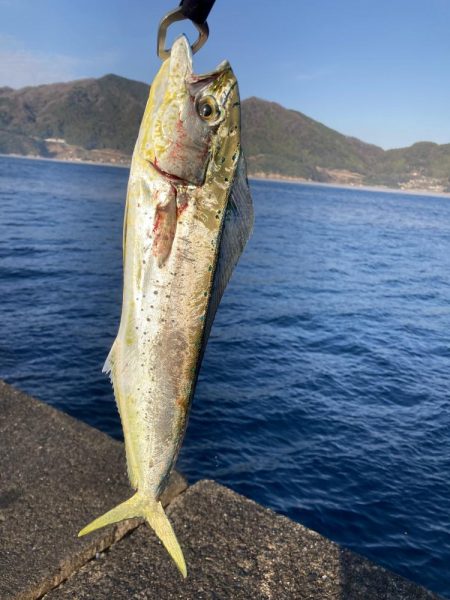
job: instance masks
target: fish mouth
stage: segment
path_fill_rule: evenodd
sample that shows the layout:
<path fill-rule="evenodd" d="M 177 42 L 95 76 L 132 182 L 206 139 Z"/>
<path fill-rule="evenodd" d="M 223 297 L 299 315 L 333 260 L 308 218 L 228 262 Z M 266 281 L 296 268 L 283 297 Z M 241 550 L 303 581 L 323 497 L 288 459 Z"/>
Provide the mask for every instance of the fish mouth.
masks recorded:
<path fill-rule="evenodd" d="M 195 74 L 193 71 L 193 58 L 192 49 L 186 36 L 182 33 L 175 41 L 172 47 L 169 60 L 170 60 L 169 73 L 174 74 L 183 75 L 185 80 L 189 83 L 206 82 L 210 80 L 212 81 L 231 68 L 229 62 L 225 60 L 221 62 L 212 70 L 203 74 Z"/>
<path fill-rule="evenodd" d="M 191 75 L 193 70 L 192 51 L 187 38 L 183 33 L 174 42 L 170 52 L 169 63 L 169 76 L 177 79 L 184 80 Z"/>

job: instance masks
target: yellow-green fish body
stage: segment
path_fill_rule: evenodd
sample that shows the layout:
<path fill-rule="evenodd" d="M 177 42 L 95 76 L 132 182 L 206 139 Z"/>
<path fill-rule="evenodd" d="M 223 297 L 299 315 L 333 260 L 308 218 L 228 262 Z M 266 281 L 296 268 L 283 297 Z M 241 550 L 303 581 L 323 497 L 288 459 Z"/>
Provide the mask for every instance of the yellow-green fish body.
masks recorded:
<path fill-rule="evenodd" d="M 182 552 L 159 500 L 176 459 L 185 433 L 190 405 L 203 353 L 218 303 L 251 231 L 253 219 L 252 206 L 240 144 L 240 112 L 237 82 L 228 63 L 223 63 L 213 72 L 200 76 L 193 75 L 191 49 L 184 35 L 174 43 L 170 56 L 163 64 L 152 86 L 133 155 L 128 188 L 124 230 L 124 287 L 122 313 L 119 331 L 103 370 L 110 373 L 123 427 L 130 483 L 137 492 L 130 500 L 113 509 L 83 529 L 81 535 L 113 522 L 141 515 L 156 532 L 184 575 L 186 568 Z"/>

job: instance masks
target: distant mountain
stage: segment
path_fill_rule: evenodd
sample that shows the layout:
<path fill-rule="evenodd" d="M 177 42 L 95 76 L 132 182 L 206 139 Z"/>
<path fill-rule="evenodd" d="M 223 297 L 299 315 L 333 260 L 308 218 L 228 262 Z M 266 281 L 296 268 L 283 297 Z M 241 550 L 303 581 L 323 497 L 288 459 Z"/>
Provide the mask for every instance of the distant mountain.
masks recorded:
<path fill-rule="evenodd" d="M 374 164 L 372 169 L 365 179 L 369 183 L 382 183 L 388 186 L 412 187 L 414 183 L 416 187 L 437 188 L 442 187 L 442 191 L 450 192 L 450 144 L 439 145 L 431 142 L 418 142 L 409 147 L 385 151 Z"/>
<path fill-rule="evenodd" d="M 286 109 L 278 104 L 250 97 L 242 103 L 243 145 L 252 171 L 256 172 L 280 174 L 288 176 L 308 178 L 317 181 L 326 181 L 333 178 L 332 171 L 341 170 L 364 175 L 370 171 L 372 165 L 383 153 L 382 149 L 343 135 L 296 111 Z"/>
<path fill-rule="evenodd" d="M 0 153 L 35 154 L 48 157 L 64 154 L 63 144 L 78 147 L 85 151 L 108 149 L 118 151 L 120 158 L 128 157 L 132 151 L 136 134 L 148 94 L 148 86 L 142 83 L 129 80 L 113 75 L 108 75 L 99 79 L 89 79 L 59 84 L 45 85 L 14 90 L 7 88 L 0 88 Z M 58 141 L 44 142 L 49 139 Z M 89 154 L 81 151 L 83 155 Z"/>
<path fill-rule="evenodd" d="M 436 191 L 450 191 L 450 145 L 439 145 L 428 142 L 420 142 L 408 148 L 385 151 L 378 147 L 339 133 L 297 111 L 285 109 L 278 104 L 255 98 L 242 101 L 243 146 L 247 157 L 250 175 L 276 177 L 358 185 L 365 184 L 409 188 L 421 188 Z M 0 88 L 0 153 L 9 154 L 31 155 L 72 160 L 87 160 L 127 164 L 130 158 L 148 93 L 148 85 L 113 75 L 108 75 L 101 78 L 24 88 L 19 90 Z"/>

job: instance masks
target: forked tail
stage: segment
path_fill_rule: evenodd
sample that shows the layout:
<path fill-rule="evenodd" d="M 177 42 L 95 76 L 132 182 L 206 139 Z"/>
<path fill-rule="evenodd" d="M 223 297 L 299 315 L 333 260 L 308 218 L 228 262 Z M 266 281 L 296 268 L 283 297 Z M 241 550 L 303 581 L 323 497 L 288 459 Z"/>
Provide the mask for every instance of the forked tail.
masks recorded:
<path fill-rule="evenodd" d="M 150 500 L 138 492 L 133 497 L 119 505 L 93 521 L 79 532 L 78 538 L 104 526 L 111 524 L 130 518 L 143 517 L 155 532 L 176 564 L 184 578 L 188 575 L 183 554 L 171 525 L 160 502 Z"/>

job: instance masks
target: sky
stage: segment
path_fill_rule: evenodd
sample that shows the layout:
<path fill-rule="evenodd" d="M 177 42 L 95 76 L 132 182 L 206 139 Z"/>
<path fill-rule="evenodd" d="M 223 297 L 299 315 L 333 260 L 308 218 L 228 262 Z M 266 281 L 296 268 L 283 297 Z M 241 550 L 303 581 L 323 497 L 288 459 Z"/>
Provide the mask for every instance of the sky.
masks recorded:
<path fill-rule="evenodd" d="M 227 57 L 238 78 L 242 98 L 257 96 L 299 111 L 343 133 L 386 148 L 401 147 L 423 140 L 450 144 L 450 0 L 217 0 L 209 18 L 210 39 L 195 57 L 194 67 L 197 72 L 208 70 Z M 0 86 L 18 87 L 97 76 L 112 73 L 150 83 L 161 63 L 155 52 L 158 23 L 163 15 L 177 6 L 179 0 L 0 0 Z M 193 40 L 196 32 L 188 21 L 169 28 L 169 42 L 183 31 Z"/>

